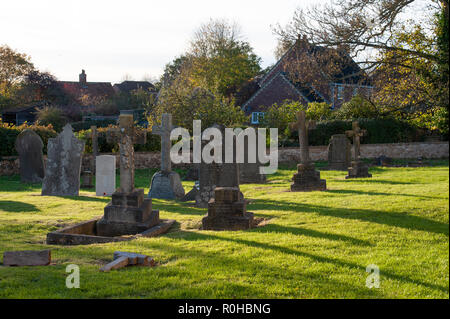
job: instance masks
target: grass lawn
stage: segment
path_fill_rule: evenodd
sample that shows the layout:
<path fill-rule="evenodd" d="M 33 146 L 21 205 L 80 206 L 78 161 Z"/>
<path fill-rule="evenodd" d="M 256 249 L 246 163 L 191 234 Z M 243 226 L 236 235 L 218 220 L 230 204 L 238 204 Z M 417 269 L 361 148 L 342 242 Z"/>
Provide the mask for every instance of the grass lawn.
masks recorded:
<path fill-rule="evenodd" d="M 178 223 L 166 234 L 157 238 L 144 238 L 128 242 L 75 246 L 49 246 L 45 244 L 46 234 L 61 227 L 102 215 L 108 198 L 96 197 L 94 191 L 82 189 L 79 197 L 40 197 L 41 185 L 27 185 L 19 183 L 19 177 L 0 177 L 0 254 L 7 250 L 52 249 L 52 265 L 45 267 L 0 267 L 0 298 L 287 298 L 449 298 L 449 172 L 448 161 L 439 161 L 433 167 L 415 168 L 371 168 L 372 179 L 344 180 L 345 172 L 322 171 L 321 176 L 327 180 L 328 191 L 305 193 L 288 191 L 293 168 L 280 169 L 276 175 L 269 176 L 267 184 L 240 186 L 245 196 L 253 202 L 247 208 L 257 216 L 269 219 L 268 225 L 247 231 L 228 232 L 204 231 L 197 230 L 207 210 L 195 208 L 190 204 L 164 200 L 153 200 L 153 207 L 160 210 L 160 217 L 176 219 Z M 106 273 L 99 272 L 100 267 L 111 260 L 115 250 L 143 253 L 154 257 L 160 264 L 155 268 L 132 267 Z M 68 289 L 65 285 L 68 264 L 77 264 L 80 268 L 80 289 Z M 380 289 L 370 289 L 365 286 L 368 274 L 365 269 L 371 263 L 380 268 Z M 136 185 L 148 192 L 149 180 L 153 170 L 137 170 Z M 193 182 L 183 182 L 186 191 L 191 189 Z"/>

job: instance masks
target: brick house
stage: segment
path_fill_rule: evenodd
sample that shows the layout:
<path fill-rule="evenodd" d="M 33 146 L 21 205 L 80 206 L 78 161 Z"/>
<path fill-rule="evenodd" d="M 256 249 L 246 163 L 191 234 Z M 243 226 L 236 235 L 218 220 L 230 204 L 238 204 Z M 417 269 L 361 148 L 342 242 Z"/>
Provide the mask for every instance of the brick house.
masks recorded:
<path fill-rule="evenodd" d="M 338 108 L 357 94 L 368 96 L 373 88 L 370 84 L 365 73 L 360 68 L 349 56 L 336 50 L 310 45 L 304 37 L 298 40 L 264 76 L 258 82 L 258 87 L 255 93 L 241 106 L 246 115 L 251 115 L 251 124 L 258 124 L 260 118 L 270 106 L 275 103 L 280 104 L 286 100 L 298 101 L 306 105 L 311 102 L 325 102 L 331 105 L 332 109 Z M 333 65 L 332 75 L 327 75 L 322 71 L 329 65 Z M 299 74 L 304 74 L 305 70 L 310 72 L 305 82 Z M 304 65 L 304 70 L 294 67 L 297 65 Z"/>

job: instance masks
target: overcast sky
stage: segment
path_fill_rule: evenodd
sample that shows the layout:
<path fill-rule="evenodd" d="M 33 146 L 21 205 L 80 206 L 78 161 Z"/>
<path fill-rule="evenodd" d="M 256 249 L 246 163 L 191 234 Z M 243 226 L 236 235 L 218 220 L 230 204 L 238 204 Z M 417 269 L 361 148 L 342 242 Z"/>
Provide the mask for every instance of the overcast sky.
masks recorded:
<path fill-rule="evenodd" d="M 137 81 L 146 76 L 160 77 L 166 63 L 184 52 L 193 33 L 200 24 L 208 22 L 210 18 L 224 18 L 239 24 L 246 39 L 262 59 L 263 67 L 273 63 L 276 40 L 271 27 L 278 23 L 286 24 L 297 7 L 317 2 L 313 0 L 227 0 L 223 1 L 203 0 L 192 0 L 188 1 L 172 0 L 145 1 L 135 0 L 80 0 L 74 1 L 38 0 L 2 0 L 0 7 L 0 44 L 6 44 L 18 51 L 30 55 L 33 62 L 40 70 L 52 72 L 59 80 L 77 80 L 82 67 L 86 70 L 88 81 L 100 81 L 119 82 L 126 73 Z"/>

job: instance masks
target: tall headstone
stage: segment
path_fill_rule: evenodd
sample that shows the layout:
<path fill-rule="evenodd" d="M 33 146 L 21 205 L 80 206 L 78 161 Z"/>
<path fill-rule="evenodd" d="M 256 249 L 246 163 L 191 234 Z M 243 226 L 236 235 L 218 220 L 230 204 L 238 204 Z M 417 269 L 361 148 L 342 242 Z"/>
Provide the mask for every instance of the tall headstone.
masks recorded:
<path fill-rule="evenodd" d="M 95 182 L 97 196 L 111 196 L 115 192 L 116 188 L 116 157 L 113 155 L 102 155 L 96 157 L 96 184 Z"/>
<path fill-rule="evenodd" d="M 149 192 L 148 197 L 152 198 L 167 199 L 181 199 L 185 194 L 184 188 L 183 188 L 179 174 L 173 171 L 172 172 L 170 153 L 171 145 L 170 134 L 173 128 L 172 123 L 172 118 L 171 114 L 164 113 L 162 116 L 162 121 L 160 126 L 152 126 L 152 134 L 159 135 L 161 136 L 161 170 L 153 175 Z"/>
<path fill-rule="evenodd" d="M 244 139 L 244 163 L 239 163 L 240 182 L 241 184 L 252 183 L 266 183 L 266 175 L 260 173 L 260 167 L 263 165 L 259 161 L 258 156 L 256 156 L 256 163 L 251 163 L 249 159 L 249 140 L 247 136 Z M 258 155 L 258 144 L 256 140 L 255 150 Z"/>
<path fill-rule="evenodd" d="M 320 172 L 315 169 L 314 163 L 311 162 L 309 155 L 308 130 L 315 128 L 315 123 L 306 119 L 306 114 L 304 110 L 297 113 L 297 122 L 291 123 L 289 128 L 298 130 L 300 150 L 300 159 L 301 163 L 297 165 L 297 171 L 292 178 L 293 182 L 291 185 L 291 191 L 321 191 L 326 190 L 326 180 L 320 178 Z"/>
<path fill-rule="evenodd" d="M 350 167 L 351 161 L 351 144 L 349 140 L 345 134 L 336 134 L 331 136 L 330 142 L 328 148 L 328 165 L 327 169 L 332 170 L 339 170 L 346 171 Z"/>
<path fill-rule="evenodd" d="M 134 149 L 133 144 L 138 143 L 145 143 L 146 137 L 146 131 L 142 130 L 136 130 L 133 126 L 133 116 L 129 114 L 122 114 L 119 118 L 119 129 L 110 129 L 108 132 L 108 141 L 119 143 L 120 163 L 120 187 L 112 195 L 112 201 L 105 207 L 103 218 L 98 221 L 96 225 L 97 229 L 97 235 L 102 236 L 115 236 L 136 234 L 144 231 L 160 223 L 158 210 L 152 210 L 152 200 L 149 198 L 144 198 L 144 189 L 134 189 Z"/>
<path fill-rule="evenodd" d="M 202 160 L 199 166 L 199 187 L 196 197 L 196 206 L 204 208 L 208 207 L 210 199 L 214 198 L 214 189 L 217 187 L 239 187 L 240 182 L 239 165 L 235 161 L 232 163 L 225 163 L 225 126 L 215 124 L 212 127 L 219 129 L 222 134 L 222 163 L 206 163 Z M 202 141 L 202 151 L 203 153 L 203 148 L 207 143 L 206 141 Z"/>
<path fill-rule="evenodd" d="M 33 131 L 29 129 L 24 129 L 18 136 L 15 142 L 15 148 L 19 155 L 21 181 L 28 183 L 41 183 L 44 177 L 44 164 L 42 148 L 43 148 L 43 143 L 41 137 Z"/>
<path fill-rule="evenodd" d="M 361 161 L 360 156 L 360 138 L 365 135 L 368 131 L 360 129 L 359 124 L 356 120 L 352 124 L 352 130 L 346 131 L 346 135 L 351 138 L 353 138 L 353 160 L 350 167 L 348 169 L 348 174 L 345 179 L 354 178 L 369 178 L 373 176 L 368 172 L 368 166 Z"/>
<path fill-rule="evenodd" d="M 85 145 L 84 141 L 77 139 L 74 135 L 70 124 L 66 124 L 60 134 L 55 138 L 49 139 L 47 150 L 47 160 L 44 178 L 42 188 L 42 195 L 59 196 L 78 196 L 79 192 L 80 182 L 81 160 Z"/>

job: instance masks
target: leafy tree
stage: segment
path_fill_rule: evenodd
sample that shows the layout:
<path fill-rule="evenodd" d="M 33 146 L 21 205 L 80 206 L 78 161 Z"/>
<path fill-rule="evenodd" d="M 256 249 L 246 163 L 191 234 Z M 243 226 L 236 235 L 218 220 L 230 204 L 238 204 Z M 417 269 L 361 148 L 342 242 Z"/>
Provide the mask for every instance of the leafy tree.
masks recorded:
<path fill-rule="evenodd" d="M 50 106 L 47 106 L 38 110 L 36 118 L 36 122 L 38 125 L 45 126 L 52 125 L 55 131 L 60 132 L 65 124 L 67 123 L 67 119 L 63 111 L 59 108 Z"/>
<path fill-rule="evenodd" d="M 332 113 L 331 106 L 328 104 L 324 102 L 320 103 L 316 102 L 311 102 L 313 103 L 309 103 L 306 112 L 309 119 L 316 120 L 316 121 L 329 119 L 330 118 Z"/>
<path fill-rule="evenodd" d="M 30 60 L 29 56 L 15 51 L 6 45 L 2 45 L 0 48 L 0 108 L 6 108 L 14 104 L 14 92 L 18 87 L 19 83 L 28 72 L 32 71 L 34 67 Z"/>
<path fill-rule="evenodd" d="M 370 119 L 376 118 L 380 115 L 379 111 L 375 105 L 367 99 L 358 95 L 353 97 L 350 101 L 343 104 L 338 110 L 334 111 L 332 116 L 337 119 L 346 120 L 359 119 L 363 118 Z"/>

